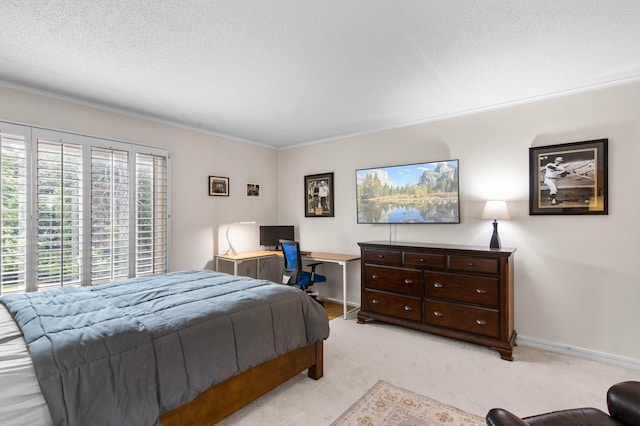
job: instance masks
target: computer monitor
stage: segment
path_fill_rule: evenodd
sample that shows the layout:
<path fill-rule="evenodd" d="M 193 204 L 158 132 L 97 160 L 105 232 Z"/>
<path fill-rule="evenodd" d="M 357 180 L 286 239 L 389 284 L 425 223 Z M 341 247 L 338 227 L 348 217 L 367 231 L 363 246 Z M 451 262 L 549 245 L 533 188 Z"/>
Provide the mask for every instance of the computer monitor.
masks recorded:
<path fill-rule="evenodd" d="M 259 226 L 260 236 L 260 245 L 268 249 L 272 249 L 276 250 L 280 249 L 279 244 L 280 239 L 290 240 L 294 240 L 294 226 Z"/>

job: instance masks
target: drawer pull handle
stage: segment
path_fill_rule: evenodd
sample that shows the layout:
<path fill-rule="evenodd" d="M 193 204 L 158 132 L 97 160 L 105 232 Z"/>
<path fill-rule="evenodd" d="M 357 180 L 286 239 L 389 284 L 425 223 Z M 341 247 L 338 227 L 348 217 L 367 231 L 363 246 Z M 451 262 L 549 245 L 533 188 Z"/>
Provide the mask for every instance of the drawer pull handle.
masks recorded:
<path fill-rule="evenodd" d="M 405 279 L 404 282 L 406 284 L 412 284 L 413 281 L 410 279 Z"/>
<path fill-rule="evenodd" d="M 477 319 L 479 320 L 476 320 L 477 325 L 484 326 L 487 324 L 485 320 Z"/>
<path fill-rule="evenodd" d="M 433 312 L 434 316 L 438 317 L 442 317 L 443 315 L 443 313 L 439 311 L 435 311 Z"/>
<path fill-rule="evenodd" d="M 404 308 L 405 311 L 412 311 L 412 307 L 407 305 L 405 305 Z"/>
<path fill-rule="evenodd" d="M 423 258 L 420 258 L 419 261 L 420 262 L 424 262 L 427 261 Z"/>
<path fill-rule="evenodd" d="M 487 292 L 487 290 L 478 288 L 478 289 L 475 290 L 477 294 L 486 294 Z"/>
<path fill-rule="evenodd" d="M 379 301 L 377 299 L 373 299 L 372 302 L 374 304 L 379 304 Z"/>
<path fill-rule="evenodd" d="M 378 258 L 382 259 L 383 257 L 384 259 L 384 255 L 380 254 L 379 253 Z"/>
<path fill-rule="evenodd" d="M 372 277 L 372 279 L 378 279 L 379 277 L 379 275 L 377 274 L 373 274 Z"/>
<path fill-rule="evenodd" d="M 433 286 L 436 288 L 442 288 L 445 286 L 442 283 L 436 282 L 432 284 L 434 285 Z"/>
<path fill-rule="evenodd" d="M 469 262 L 468 266 L 472 267 L 476 265 L 472 262 Z"/>

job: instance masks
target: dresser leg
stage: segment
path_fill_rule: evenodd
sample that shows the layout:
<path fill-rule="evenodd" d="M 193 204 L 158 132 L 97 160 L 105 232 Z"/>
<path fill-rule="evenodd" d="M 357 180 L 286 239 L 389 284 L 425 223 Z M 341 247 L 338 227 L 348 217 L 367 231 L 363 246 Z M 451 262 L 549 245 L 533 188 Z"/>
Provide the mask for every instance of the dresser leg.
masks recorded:
<path fill-rule="evenodd" d="M 367 317 L 363 316 L 362 317 L 359 313 L 357 316 L 357 323 L 362 324 L 366 323 Z"/>
<path fill-rule="evenodd" d="M 501 359 L 509 361 L 513 361 L 512 350 L 512 349 L 507 350 L 505 349 L 493 347 L 491 348 L 495 350 L 500 353 Z"/>
<path fill-rule="evenodd" d="M 490 347 L 500 353 L 502 360 L 513 361 L 512 352 L 513 354 L 513 349 L 517 344 L 516 342 L 517 336 L 515 329 L 510 336 L 509 343 L 507 347 Z"/>

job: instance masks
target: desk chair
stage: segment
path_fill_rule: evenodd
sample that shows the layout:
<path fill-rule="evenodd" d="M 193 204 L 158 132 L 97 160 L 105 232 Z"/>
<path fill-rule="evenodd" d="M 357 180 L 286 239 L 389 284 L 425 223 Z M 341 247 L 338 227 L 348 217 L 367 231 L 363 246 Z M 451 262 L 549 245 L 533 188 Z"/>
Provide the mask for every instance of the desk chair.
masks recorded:
<path fill-rule="evenodd" d="M 315 267 L 323 262 L 312 263 L 306 266 L 311 268 L 310 272 L 302 270 L 302 264 L 299 243 L 295 241 L 285 240 L 278 240 L 282 248 L 284 260 L 284 267 L 282 281 L 285 284 L 298 287 L 308 293 L 316 300 L 320 302 L 317 298 L 317 293 L 314 293 L 308 288 L 317 283 L 326 281 L 326 277 L 315 272 Z"/>

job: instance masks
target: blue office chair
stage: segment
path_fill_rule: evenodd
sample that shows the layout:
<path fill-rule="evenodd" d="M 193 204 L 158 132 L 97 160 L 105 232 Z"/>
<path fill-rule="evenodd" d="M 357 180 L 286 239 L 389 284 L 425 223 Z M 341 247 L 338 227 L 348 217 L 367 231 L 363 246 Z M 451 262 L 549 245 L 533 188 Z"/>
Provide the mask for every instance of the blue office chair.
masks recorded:
<path fill-rule="evenodd" d="M 315 267 L 323 262 L 312 263 L 306 266 L 311 268 L 310 272 L 302 270 L 301 254 L 298 242 L 287 240 L 278 240 L 282 248 L 284 260 L 284 268 L 282 282 L 285 284 L 298 287 L 308 293 L 317 300 L 317 294 L 313 292 L 308 288 L 317 283 L 326 281 L 326 277 L 315 272 Z"/>

